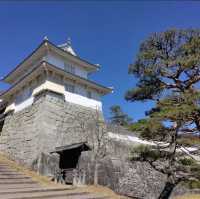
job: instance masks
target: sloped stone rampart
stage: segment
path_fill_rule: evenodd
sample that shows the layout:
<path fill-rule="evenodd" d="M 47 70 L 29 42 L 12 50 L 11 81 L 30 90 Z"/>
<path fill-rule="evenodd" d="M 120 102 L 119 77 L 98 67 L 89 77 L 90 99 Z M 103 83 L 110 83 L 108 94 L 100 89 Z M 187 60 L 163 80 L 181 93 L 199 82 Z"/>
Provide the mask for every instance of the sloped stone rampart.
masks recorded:
<path fill-rule="evenodd" d="M 0 137 L 0 151 L 1 151 L 9 155 L 11 159 L 15 160 L 20 163 L 27 166 L 37 168 L 36 164 L 37 160 L 41 153 L 49 153 L 55 150 L 55 147 L 86 141 L 86 137 L 81 128 L 80 129 L 80 125 L 82 121 L 89 123 L 90 117 L 92 120 L 92 114 L 95 110 L 78 105 L 66 102 L 63 96 L 59 94 L 48 91 L 46 91 L 36 96 L 33 105 L 26 108 L 19 112 L 11 113 L 6 116 L 5 121 Z"/>
<path fill-rule="evenodd" d="M 131 163 L 122 159 L 108 156 L 98 161 L 98 183 L 101 185 L 106 186 L 118 193 L 132 198 L 147 199 L 157 199 L 165 184 L 166 176 L 154 170 L 148 163 L 142 162 L 137 162 Z M 86 178 L 85 181 L 88 184 L 94 184 L 94 161 L 92 152 L 82 152 L 78 167 L 79 172 L 85 173 Z"/>

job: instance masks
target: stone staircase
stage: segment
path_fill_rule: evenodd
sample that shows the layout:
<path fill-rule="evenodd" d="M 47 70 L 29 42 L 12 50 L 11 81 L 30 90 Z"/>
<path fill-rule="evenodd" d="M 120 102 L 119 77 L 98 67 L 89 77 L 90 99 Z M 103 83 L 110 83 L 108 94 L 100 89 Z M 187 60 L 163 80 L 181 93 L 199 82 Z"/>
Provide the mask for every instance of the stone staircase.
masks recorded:
<path fill-rule="evenodd" d="M 55 185 L 56 186 L 43 186 L 37 182 L 35 181 L 30 177 L 12 168 L 10 168 L 7 164 L 3 163 L 0 162 L 0 199 L 109 199 L 109 197 L 103 197 L 99 194 L 98 193 L 96 194 L 83 191 L 77 191 L 75 188 Z"/>

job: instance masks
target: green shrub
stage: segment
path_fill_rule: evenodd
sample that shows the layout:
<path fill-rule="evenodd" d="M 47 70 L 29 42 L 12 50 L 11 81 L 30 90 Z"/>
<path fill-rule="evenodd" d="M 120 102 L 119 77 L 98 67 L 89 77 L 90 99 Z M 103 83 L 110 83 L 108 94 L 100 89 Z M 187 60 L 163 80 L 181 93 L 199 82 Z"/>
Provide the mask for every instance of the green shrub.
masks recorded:
<path fill-rule="evenodd" d="M 193 136 L 189 136 L 187 137 L 183 137 L 178 139 L 178 143 L 182 145 L 187 146 L 200 145 L 200 138 L 198 137 L 193 137 L 195 136 L 191 137 Z"/>
<path fill-rule="evenodd" d="M 196 180 L 193 180 L 189 181 L 184 183 L 184 184 L 187 188 L 192 189 L 200 189 L 200 181 Z"/>
<path fill-rule="evenodd" d="M 142 144 L 138 146 L 133 148 L 131 152 L 131 156 L 132 154 L 131 158 L 133 161 L 134 157 L 137 157 L 137 159 L 141 159 L 145 160 L 146 159 L 150 159 L 157 160 L 160 156 L 159 152 L 156 150 L 155 150 L 150 146 L 144 145 Z"/>
<path fill-rule="evenodd" d="M 179 162 L 183 165 L 187 166 L 194 165 L 196 163 L 193 159 L 189 158 L 182 158 L 184 159 L 180 159 Z"/>

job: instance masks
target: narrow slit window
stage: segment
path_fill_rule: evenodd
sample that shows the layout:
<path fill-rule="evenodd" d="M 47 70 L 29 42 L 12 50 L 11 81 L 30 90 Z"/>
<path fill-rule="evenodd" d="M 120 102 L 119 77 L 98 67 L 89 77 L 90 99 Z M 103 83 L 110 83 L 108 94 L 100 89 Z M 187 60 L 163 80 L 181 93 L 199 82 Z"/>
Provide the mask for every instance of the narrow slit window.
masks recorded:
<path fill-rule="evenodd" d="M 91 99 L 92 98 L 92 94 L 91 91 L 87 91 L 87 97 Z"/>
<path fill-rule="evenodd" d="M 65 90 L 72 93 L 75 93 L 75 86 L 70 84 L 65 84 Z"/>
<path fill-rule="evenodd" d="M 70 73 L 75 74 L 75 68 L 72 64 L 66 63 L 65 62 L 64 67 L 65 71 Z"/>

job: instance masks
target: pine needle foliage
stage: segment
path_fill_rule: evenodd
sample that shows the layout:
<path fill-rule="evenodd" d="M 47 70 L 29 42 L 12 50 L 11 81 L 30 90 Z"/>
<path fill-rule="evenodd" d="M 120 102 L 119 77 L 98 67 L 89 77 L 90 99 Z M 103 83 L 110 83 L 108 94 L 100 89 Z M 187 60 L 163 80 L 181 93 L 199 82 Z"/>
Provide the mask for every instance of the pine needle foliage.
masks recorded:
<path fill-rule="evenodd" d="M 161 199 L 168 199 L 174 187 L 179 183 L 183 181 L 200 181 L 200 165 L 195 157 L 198 157 L 198 149 L 200 149 L 199 143 L 195 144 L 196 149 L 196 154 L 186 153 L 187 149 L 181 151 L 179 150 L 186 146 L 182 141 L 193 147 L 193 142 L 187 141 L 193 138 L 197 139 L 200 134 L 200 91 L 199 87 L 200 79 L 200 30 L 196 29 L 187 29 L 185 30 L 171 29 L 164 32 L 158 33 L 154 33 L 141 44 L 137 57 L 134 63 L 129 65 L 129 74 L 134 75 L 138 80 L 136 87 L 127 91 L 125 95 L 125 99 L 132 102 L 137 101 L 141 101 L 154 100 L 156 105 L 150 110 L 146 110 L 147 117 L 131 125 L 130 129 L 134 131 L 139 132 L 141 137 L 163 143 L 163 144 L 152 147 L 140 147 L 132 151 L 140 155 L 140 161 L 148 161 L 154 168 L 167 175 L 167 182 L 162 192 L 159 197 Z M 138 156 L 133 155 L 133 159 L 138 159 Z M 158 161 L 166 163 L 163 165 L 158 163 Z M 185 160 L 185 157 L 190 158 Z"/>

